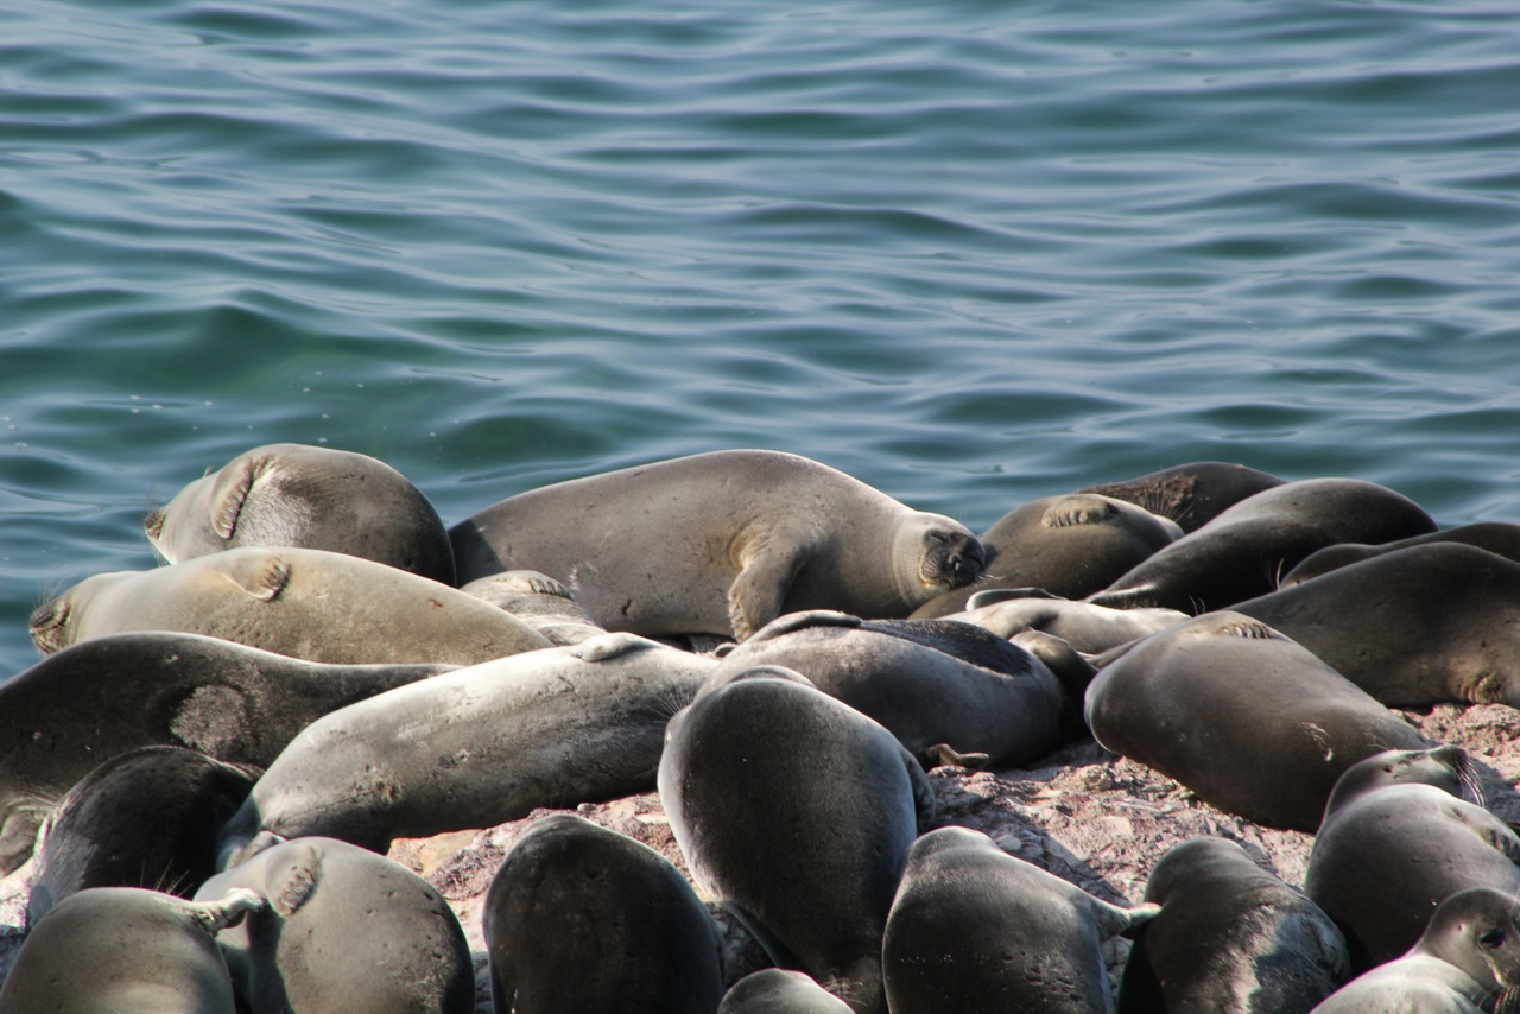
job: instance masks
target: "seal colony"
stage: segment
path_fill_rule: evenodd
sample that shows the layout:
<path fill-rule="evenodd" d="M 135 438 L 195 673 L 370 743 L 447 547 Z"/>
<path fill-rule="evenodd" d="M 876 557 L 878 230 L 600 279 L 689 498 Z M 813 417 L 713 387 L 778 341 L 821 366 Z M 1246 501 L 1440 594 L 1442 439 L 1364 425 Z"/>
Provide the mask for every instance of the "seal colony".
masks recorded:
<path fill-rule="evenodd" d="M 38 608 L 31 626 L 46 659 L 0 686 L 0 854 L 11 898 L 31 899 L 34 919 L 0 996 L 0 1014 L 33 1011 L 61 970 L 80 1003 L 125 1003 L 105 980 L 79 974 L 80 954 L 116 946 L 149 1010 L 413 1014 L 579 1009 L 912 1011 L 954 1007 L 1110 1011 L 1122 970 L 1124 1012 L 1357 1010 L 1506 1010 L 1512 1002 L 1520 840 L 1498 815 L 1519 818 L 1513 751 L 1471 757 L 1443 741 L 1469 705 L 1520 740 L 1511 611 L 1519 601 L 1507 531 L 1441 540 L 1437 522 L 1397 492 L 1356 479 L 1285 479 L 1208 461 L 1016 505 L 980 540 L 953 518 L 918 511 L 823 463 L 768 450 L 715 451 L 521 491 L 446 530 L 422 492 L 374 458 L 293 444 L 248 450 L 149 515 L 144 528 L 167 566 L 140 574 L 99 575 Z M 1127 818 L 1088 816 L 1090 799 L 1124 783 L 1171 786 L 1181 824 L 1206 837 L 1167 853 Z M 1132 830 L 1109 839 L 1151 884 L 1103 882 L 1104 855 L 1038 848 L 1050 827 L 1118 821 Z M 1273 833 L 1316 844 L 1309 868 L 1267 869 Z M 132 937 L 136 910 L 178 923 L 179 944 Z M 1050 772 L 1008 796 L 1012 764 Z M 155 823 L 195 846 L 168 859 Z M 655 904 L 679 930 L 651 930 Z M 544 815 L 560 806 L 604 826 Z M 360 911 L 372 935 L 346 932 Z M 1414 882 L 1399 863 L 1435 872 Z"/>

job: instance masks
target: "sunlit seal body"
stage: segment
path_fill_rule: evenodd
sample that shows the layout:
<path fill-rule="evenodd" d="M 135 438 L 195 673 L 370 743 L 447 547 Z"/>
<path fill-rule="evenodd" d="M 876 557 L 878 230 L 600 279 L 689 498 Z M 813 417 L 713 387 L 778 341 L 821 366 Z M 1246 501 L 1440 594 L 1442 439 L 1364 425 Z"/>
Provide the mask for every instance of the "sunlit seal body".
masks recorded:
<path fill-rule="evenodd" d="M 325 713 L 389 689 L 454 668 L 446 665 L 335 666 L 311 663 L 201 635 L 152 632 L 106 636 L 64 649 L 0 685 L 0 811 L 0 875 L 15 870 L 31 853 L 38 828 L 65 793 L 102 761 L 155 743 L 189 748 L 226 762 L 267 767 L 301 728 Z"/>
<path fill-rule="evenodd" d="M 1413 546 L 1435 543 L 1460 543 L 1488 551 L 1520 563 L 1520 525 L 1502 522 L 1484 522 L 1447 529 L 1379 545 L 1355 544 L 1351 543 L 1332 545 L 1313 553 L 1282 578 L 1279 589 L 1289 588 L 1344 566 Z"/>
<path fill-rule="evenodd" d="M 903 637 L 865 627 L 860 619 L 831 611 L 817 610 L 789 614 L 772 622 L 725 656 L 713 678 L 761 665 L 779 665 L 802 673 L 818 688 L 884 725 L 924 764 L 956 762 L 956 756 L 980 754 L 979 765 L 1015 766 L 1047 755 L 1059 745 L 1066 731 L 1062 723 L 1075 709 L 1054 674 L 1031 654 L 1007 645 L 1020 664 L 1018 672 L 996 672 Z"/>
<path fill-rule="evenodd" d="M 300 444 L 267 444 L 242 453 L 217 472 L 189 483 L 166 507 L 149 512 L 143 524 L 157 552 L 170 563 L 235 548 L 293 546 L 339 552 L 372 560 L 450 585 L 454 584 L 454 561 L 446 530 L 429 500 L 397 470 L 373 457 L 350 451 Z"/>
<path fill-rule="evenodd" d="M 339 553 L 299 548 L 245 548 L 219 553 L 152 570 L 105 573 L 87 579 L 32 614 L 32 640 L 45 652 L 109 634 L 149 630 L 181 631 L 219 637 L 282 654 L 330 664 L 447 663 L 466 665 L 550 645 L 546 638 L 511 615 L 459 590 L 391 567 Z"/>
<path fill-rule="evenodd" d="M 782 613 L 811 608 L 832 608 L 865 617 L 905 616 L 933 596 L 980 577 L 984 557 L 975 536 L 953 519 L 916 511 L 844 473 L 804 457 L 772 451 L 730 450 L 685 457 L 554 484 L 508 498 L 450 530 L 461 582 L 509 569 L 536 569 L 562 582 L 602 627 L 651 635 L 706 633 L 745 637 Z"/>
<path fill-rule="evenodd" d="M 464 585 L 460 590 L 507 611 L 538 631 L 555 645 L 575 644 L 606 632 L 561 583 L 548 576 L 535 571 L 514 570 L 479 578 Z"/>
<path fill-rule="evenodd" d="M 798 971 L 770 968 L 751 973 L 734 984 L 724 996 L 716 1014 L 849 1014 L 851 1007 L 825 990 L 806 974 Z"/>
<path fill-rule="evenodd" d="M 1094 736 L 1103 747 L 1141 762 L 1177 780 L 1210 804 L 1270 827 L 1314 831 L 1337 778 L 1359 760 L 1388 749 L 1423 747 L 1429 745 L 1414 728 L 1333 671 L 1307 650 L 1258 621 L 1237 613 L 1225 611 L 1202 616 L 1141 641 L 1100 672 L 1087 691 L 1086 717 Z"/>
<path fill-rule="evenodd" d="M 1315 1014 L 1487 1014 L 1497 1009 L 1510 1010 L 1520 983 L 1520 924 L 1516 923 L 1520 900 L 1512 894 L 1481 888 L 1460 891 L 1444 900 L 1435 911 L 1418 943 L 1404 956 L 1367 972 L 1314 1008 Z"/>
<path fill-rule="evenodd" d="M 710 681 L 692 704 L 670 720 L 659 770 L 659 796 L 695 883 L 750 926 L 779 966 L 803 969 L 858 1011 L 884 1012 L 881 978 L 881 935 L 909 847 L 933 811 L 933 793 L 919 764 L 884 727 L 808 684 L 805 678 L 768 667 Z"/>
<path fill-rule="evenodd" d="M 331 713 L 306 728 L 269 767 L 227 830 L 227 848 L 233 851 L 263 830 L 284 837 L 328 835 L 382 852 L 394 837 L 419 837 L 497 824 L 524 816 L 535 807 L 571 806 L 652 790 L 667 718 L 691 699 L 716 662 L 622 633 L 602 635 L 576 645 L 520 654 L 399 688 Z"/>
<path fill-rule="evenodd" d="M 235 998 L 228 971 L 215 942 L 214 933 L 262 906 L 261 900 L 246 890 L 217 903 L 194 902 L 140 888 L 92 888 L 69 897 L 42 919 L 26 939 L 0 991 L 0 1014 L 38 1014 L 57 1011 L 72 1014 L 235 1014 Z"/>
<path fill-rule="evenodd" d="M 246 1000 L 252 1014 L 471 1014 L 474 1008 L 474 975 L 468 944 L 455 914 L 435 888 L 397 862 L 346 843 L 326 838 L 302 838 L 278 844 L 208 880 L 196 897 L 209 901 L 252 891 L 268 903 L 239 926 L 223 929 L 217 937 L 240 996 Z"/>
<path fill-rule="evenodd" d="M 219 831 L 247 797 L 259 770 L 214 760 L 196 751 L 170 746 L 149 746 L 107 760 L 73 787 L 49 821 L 39 851 L 27 908 L 27 924 L 33 925 L 61 900 L 85 888 L 115 886 L 145 887 L 188 898 L 217 870 Z"/>
<path fill-rule="evenodd" d="M 1239 502 L 1202 527 L 1157 552 L 1103 590 L 1087 597 L 1093 603 L 1114 607 L 1159 606 L 1194 613 L 1223 609 L 1275 589 L 1278 579 L 1309 554 L 1328 545 L 1343 542 L 1381 543 L 1434 531 L 1437 526 L 1415 502 L 1383 486 L 1355 479 L 1323 478 L 1284 483 Z"/>
<path fill-rule="evenodd" d="M 555 815 L 537 822 L 514 843 L 492 881 L 481 917 L 488 948 L 493 1004 L 497 1014 L 550 1014 L 561 1011 L 615 1011 L 630 1014 L 712 1014 L 724 994 L 720 935 L 709 913 L 673 863 L 636 841 L 573 815 Z"/>
<path fill-rule="evenodd" d="M 984 576 L 969 586 L 937 596 L 914 611 L 914 617 L 935 617 L 963 609 L 968 597 L 983 589 L 1039 588 L 1065 598 L 1078 598 L 1103 589 L 1145 559 L 1184 534 L 1175 522 L 1125 501 L 1092 493 L 1079 493 L 1040 498 L 1009 512 L 979 537 L 987 560 Z"/>
<path fill-rule="evenodd" d="M 1060 637 L 1080 652 L 1095 654 L 1167 629 L 1189 619 L 1189 615 L 1178 610 L 1159 608 L 1116 609 L 1088 603 L 1030 593 L 1028 589 L 980 592 L 969 600 L 964 611 L 947 615 L 944 619 L 956 619 L 982 627 L 1002 637 L 1009 638 L 1025 630 L 1039 630 Z"/>
<path fill-rule="evenodd" d="M 1241 846 L 1227 838 L 1193 838 L 1171 848 L 1151 870 L 1143 900 L 1161 905 L 1161 913 L 1137 933 L 1120 986 L 1118 1014 L 1302 1014 L 1342 985 L 1352 974 L 1344 935 L 1318 906 L 1252 861 Z"/>
<path fill-rule="evenodd" d="M 1456 795 L 1469 780 L 1464 752 L 1448 746 L 1429 750 L 1400 752 L 1367 759 L 1347 771 L 1336 787 L 1312 847 L 1305 875 L 1305 893 L 1342 926 L 1357 970 L 1392 960 L 1415 945 L 1437 904 L 1450 895 L 1470 887 L 1487 887 L 1513 894 L 1520 891 L 1520 836 L 1487 810 Z"/>
<path fill-rule="evenodd" d="M 1194 462 L 1175 466 L 1132 479 L 1086 487 L 1082 492 L 1097 493 L 1134 503 L 1154 513 L 1172 519 L 1186 532 L 1195 531 L 1230 507 L 1252 495 L 1283 484 L 1284 480 L 1268 473 L 1239 464 L 1216 462 Z"/>
<path fill-rule="evenodd" d="M 1100 900 L 1038 867 L 1003 852 L 984 833 L 950 825 L 928 833 L 914 843 L 887 924 L 882 952 L 888 1004 L 892 1014 L 930 1014 L 942 1011 L 1018 1011 L 1045 1014 L 1106 1014 L 1113 1009 L 1100 943 L 1114 935 L 1131 933 L 1157 912 L 1154 904 L 1125 909 Z"/>
<path fill-rule="evenodd" d="M 1405 548 L 1342 567 L 1303 583 L 1241 603 L 1238 610 L 1282 630 L 1384 704 L 1418 709 L 1438 702 L 1520 704 L 1520 564 L 1475 547 L 1453 543 L 1434 543 Z"/>

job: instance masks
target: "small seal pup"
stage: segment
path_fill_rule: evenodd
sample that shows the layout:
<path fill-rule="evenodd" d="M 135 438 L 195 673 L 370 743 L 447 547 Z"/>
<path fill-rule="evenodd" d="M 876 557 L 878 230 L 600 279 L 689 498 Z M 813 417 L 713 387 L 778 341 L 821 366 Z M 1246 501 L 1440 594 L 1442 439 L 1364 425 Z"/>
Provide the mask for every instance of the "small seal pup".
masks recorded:
<path fill-rule="evenodd" d="M 1346 771 L 1326 806 L 1325 817 L 1312 845 L 1305 876 L 1305 893 L 1344 929 L 1356 970 L 1393 960 L 1414 945 L 1440 901 L 1469 887 L 1488 887 L 1508 893 L 1520 892 L 1520 837 L 1498 818 L 1458 794 L 1471 780 L 1464 751 L 1447 745 L 1421 751 L 1397 751 L 1364 760 Z"/>
<path fill-rule="evenodd" d="M 573 806 L 653 789 L 667 718 L 693 698 L 716 662 L 624 632 L 472 666 L 383 693 L 326 715 L 303 730 L 268 768 L 224 833 L 224 854 L 238 851 L 263 830 L 282 837 L 331 836 L 384 853 L 394 837 L 420 837 L 491 825 L 522 817 L 536 807 Z"/>
<path fill-rule="evenodd" d="M 547 639 L 517 618 L 457 589 L 385 565 L 339 553 L 290 547 L 270 549 L 253 547 L 226 551 L 147 571 L 110 572 L 90 577 L 34 612 L 30 630 L 37 647 L 46 653 L 105 634 L 147 630 L 165 630 L 206 634 L 295 657 L 332 664 L 447 663 L 466 665 L 550 645 Z"/>
<path fill-rule="evenodd" d="M 436 664 L 341 666 L 312 663 L 202 635 L 150 632 L 106 636 L 61 650 L 0 685 L 0 827 L 0 876 L 14 871 L 31 855 L 39 826 L 68 790 L 105 760 L 138 748 L 158 744 L 185 747 L 232 764 L 267 767 L 299 730 L 323 714 L 377 693 L 455 668 Z"/>
<path fill-rule="evenodd" d="M 1132 479 L 1086 487 L 1079 492 L 1097 493 L 1134 503 L 1154 513 L 1175 521 L 1186 534 L 1195 531 L 1230 507 L 1252 495 L 1283 484 L 1285 480 L 1271 474 L 1236 463 L 1210 462 L 1193 462 L 1167 468 Z"/>
<path fill-rule="evenodd" d="M 549 576 L 535 571 L 513 570 L 487 576 L 465 584 L 460 590 L 483 600 L 512 614 L 537 630 L 556 646 L 574 644 L 607 632 L 575 600 L 569 590 Z"/>
<path fill-rule="evenodd" d="M 91 1014 L 235 1014 L 234 990 L 213 934 L 261 908 L 264 902 L 250 891 L 238 891 L 217 902 L 193 902 L 141 888 L 103 887 L 83 890 L 63 901 L 35 926 L 25 940 L 0 990 L 0 1014 L 39 1014 L 52 1011 Z"/>
<path fill-rule="evenodd" d="M 859 1012 L 885 1012 L 881 976 L 882 932 L 910 845 L 934 812 L 933 792 L 920 765 L 884 727 L 810 685 L 801 675 L 767 667 L 710 679 L 693 702 L 670 721 L 658 776 L 659 797 L 696 885 L 739 917 L 780 966 L 804 970 Z"/>
<path fill-rule="evenodd" d="M 962 524 L 941 515 L 918 512 L 845 473 L 797 455 L 761 450 L 725 450 L 684 457 L 558 483 L 508 498 L 450 529 L 461 583 L 507 569 L 536 569 L 563 583 L 602 627 L 648 635 L 714 634 L 744 638 L 784 612 L 828 607 L 868 618 L 905 616 L 935 595 L 970 583 L 981 575 L 984 559 L 979 542 Z"/>
<path fill-rule="evenodd" d="M 469 948 L 459 921 L 443 897 L 427 882 L 397 862 L 343 842 L 325 838 L 302 838 L 277 844 L 207 881 L 196 896 L 206 903 L 251 893 L 266 903 L 239 926 L 221 929 L 217 938 L 238 992 L 252 1014 L 473 1014 L 474 974 Z"/>
<path fill-rule="evenodd" d="M 481 918 L 488 951 L 493 1005 L 497 1014 L 549 1014 L 560 1011 L 690 1014 L 712 1014 L 724 994 L 720 935 L 710 914 L 672 862 L 640 843 L 574 815 L 554 815 L 534 823 L 512 846 L 491 883 Z"/>
<path fill-rule="evenodd" d="M 220 762 L 193 750 L 172 746 L 147 746 L 105 761 L 74 786 L 48 821 L 42 834 L 27 907 L 27 923 L 32 926 L 60 901 L 84 888 L 112 886 L 145 887 L 188 898 L 217 870 L 219 831 L 247 796 L 260 769 Z"/>
<path fill-rule="evenodd" d="M 1418 943 L 1402 957 L 1368 971 L 1314 1008 L 1312 1014 L 1384 1014 L 1395 1010 L 1401 1014 L 1491 1014 L 1496 1010 L 1510 1010 L 1520 983 L 1520 926 L 1517 922 L 1520 900 L 1513 895 L 1481 887 L 1453 893 L 1437 907 Z"/>
<path fill-rule="evenodd" d="M 914 843 L 886 926 L 881 958 L 891 1014 L 928 1014 L 945 1010 L 1041 1012 L 1045 1014 L 1109 1014 L 1113 1009 L 1108 977 L 1100 950 L 1101 942 L 1119 934 L 1131 935 L 1160 909 L 1150 902 L 1129 910 L 1104 902 L 1045 870 L 1003 852 L 984 833 L 949 825 L 925 834 Z"/>
<path fill-rule="evenodd" d="M 881 723 L 927 767 L 948 762 L 968 766 L 1016 766 L 1046 756 L 1064 741 L 1067 723 L 1078 710 L 1053 673 L 1033 655 L 1007 644 L 1020 664 L 1019 672 L 999 672 L 970 663 L 925 644 L 866 627 L 859 618 L 832 611 L 816 610 L 789 614 L 771 622 L 724 657 L 712 674 L 714 679 L 766 664 L 798 671 L 819 689 Z"/>
<path fill-rule="evenodd" d="M 1240 603 L 1238 610 L 1280 629 L 1381 702 L 1395 707 L 1424 708 L 1436 703 L 1503 703 L 1520 708 L 1520 639 L 1515 632 L 1520 621 L 1520 564 L 1485 550 L 1456 543 L 1434 543 L 1403 548 L 1337 569 L 1305 582 Z"/>
<path fill-rule="evenodd" d="M 1177 780 L 1210 804 L 1269 827 L 1311 831 L 1318 827 L 1336 778 L 1356 761 L 1391 748 L 1420 748 L 1430 745 L 1411 725 L 1343 678 L 1306 649 L 1257 620 L 1233 611 L 1206 614 L 1143 640 L 1100 671 L 1086 692 L 1086 719 L 1095 738 L 1105 748 L 1141 762 Z"/>
<path fill-rule="evenodd" d="M 717 1014 L 849 1014 L 851 1007 L 818 985 L 811 977 L 799 971 L 771 968 L 754 972 L 737 981 L 727 992 L 717 1009 Z"/>
<path fill-rule="evenodd" d="M 1318 906 L 1252 861 L 1240 844 L 1224 838 L 1199 836 L 1172 847 L 1155 865 L 1146 883 L 1144 900 L 1161 905 L 1160 915 L 1139 930 L 1121 979 L 1118 1014 L 1301 1014 L 1334 992 L 1351 976 L 1350 958 L 1343 934 Z"/>
<path fill-rule="evenodd" d="M 962 610 L 969 596 L 984 589 L 1036 587 L 1065 598 L 1079 598 L 1105 588 L 1136 565 L 1183 534 L 1176 523 L 1123 500 L 1092 493 L 1075 493 L 1040 498 L 1007 513 L 979 538 L 987 560 L 984 577 L 966 587 L 936 596 L 911 614 L 916 618 L 931 618 Z"/>
<path fill-rule="evenodd" d="M 1461 543 L 1488 551 L 1520 563 L 1520 525 L 1504 522 L 1483 522 L 1447 529 L 1379 545 L 1355 544 L 1340 544 L 1329 546 L 1310 555 L 1282 579 L 1278 589 L 1289 588 L 1340 567 L 1413 546 L 1434 543 Z"/>
<path fill-rule="evenodd" d="M 1043 595 L 1030 588 L 979 592 L 968 600 L 966 610 L 943 617 L 976 625 L 1007 639 L 1025 630 L 1037 630 L 1052 634 L 1068 642 L 1074 649 L 1087 654 L 1097 654 L 1172 627 L 1189 619 L 1189 614 L 1174 609 L 1148 608 L 1118 609 Z"/>
<path fill-rule="evenodd" d="M 1161 606 L 1196 614 L 1225 608 L 1273 590 L 1280 576 L 1317 549 L 1340 542 L 1381 543 L 1434 531 L 1437 525 L 1417 504 L 1392 490 L 1368 481 L 1338 478 L 1322 478 L 1285 483 L 1242 500 L 1199 529 L 1161 549 L 1101 591 L 1087 597 L 1089 602 L 1112 607 Z"/>
<path fill-rule="evenodd" d="M 447 533 L 435 509 L 418 488 L 388 464 L 356 452 L 302 444 L 265 444 L 242 453 L 216 472 L 189 483 L 164 507 L 148 512 L 143 529 L 158 553 L 169 563 L 244 546 L 293 546 L 340 552 L 385 564 L 452 586 L 456 572 Z"/>

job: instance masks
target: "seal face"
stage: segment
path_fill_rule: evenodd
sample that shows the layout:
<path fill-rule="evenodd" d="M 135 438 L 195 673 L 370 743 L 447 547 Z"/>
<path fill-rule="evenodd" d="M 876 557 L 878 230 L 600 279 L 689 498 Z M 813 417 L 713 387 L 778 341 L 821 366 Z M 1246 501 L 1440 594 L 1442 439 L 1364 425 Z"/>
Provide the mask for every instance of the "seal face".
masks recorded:
<path fill-rule="evenodd" d="M 660 799 L 696 884 L 743 919 L 780 966 L 801 968 L 858 1011 L 885 1011 L 881 977 L 881 935 L 908 849 L 933 809 L 933 793 L 919 764 L 884 727 L 809 685 L 805 678 L 768 667 L 714 678 L 669 724 L 658 777 Z"/>
<path fill-rule="evenodd" d="M 984 559 L 980 544 L 963 525 L 940 515 L 917 512 L 856 479 L 811 459 L 773 451 L 730 449 L 565 481 L 510 497 L 450 529 L 460 580 L 465 583 L 510 568 L 537 570 L 564 584 L 601 627 L 650 635 L 713 634 L 743 638 L 782 613 L 828 607 L 868 618 L 904 616 L 936 594 L 970 583 L 981 575 Z"/>
<path fill-rule="evenodd" d="M 1307 1011 L 1341 986 L 1350 977 L 1350 960 L 1343 934 L 1320 908 L 1251 860 L 1239 844 L 1224 838 L 1194 838 L 1174 846 L 1156 863 L 1146 884 L 1145 901 L 1161 905 L 1160 915 L 1139 930 L 1124 971 L 1118 1002 L 1119 1014 L 1166 1011 L 1176 1014 L 1286 1014 Z"/>
<path fill-rule="evenodd" d="M 488 890 L 482 920 L 489 955 L 492 997 L 497 1014 L 575 1010 L 711 1014 L 723 995 L 720 935 L 705 907 L 673 864 L 642 844 L 576 816 L 558 815 L 538 821 L 513 844 Z"/>
<path fill-rule="evenodd" d="M 187 485 L 166 507 L 149 512 L 144 522 L 145 531 L 158 553 L 169 563 L 244 546 L 291 546 L 345 553 L 392 566 L 445 584 L 454 585 L 454 562 L 446 530 L 430 502 L 411 482 L 389 465 L 365 454 L 318 446 L 284 443 L 263 445 L 243 453 L 219 470 Z"/>
<path fill-rule="evenodd" d="M 1429 745 L 1413 727 L 1343 678 L 1307 650 L 1258 621 L 1235 611 L 1210 613 L 1144 639 L 1099 672 L 1086 692 L 1086 718 L 1098 743 L 1177 779 L 1207 802 L 1266 826 L 1310 831 L 1318 827 L 1335 780 L 1356 761 L 1391 748 L 1419 748 Z"/>
<path fill-rule="evenodd" d="M 196 896 L 206 902 L 252 893 L 265 905 L 240 926 L 222 929 L 217 938 L 240 994 L 255 1012 L 334 1014 L 347 1011 L 404 1012 L 411 1014 L 473 1014 L 474 978 L 468 943 L 453 911 L 433 886 L 398 863 L 343 842 L 324 838 L 301 838 L 277 845 L 209 880 Z"/>
<path fill-rule="evenodd" d="M 1042 869 L 1002 852 L 985 834 L 952 825 L 928 833 L 914 842 L 886 927 L 882 951 L 888 1005 L 893 1014 L 919 1014 L 947 1010 L 1020 1010 L 1101 1014 L 1112 1010 L 1108 978 L 1099 950 L 1100 942 L 1120 933 L 1131 933 L 1158 911 L 1152 903 L 1130 911 L 1097 899 Z"/>

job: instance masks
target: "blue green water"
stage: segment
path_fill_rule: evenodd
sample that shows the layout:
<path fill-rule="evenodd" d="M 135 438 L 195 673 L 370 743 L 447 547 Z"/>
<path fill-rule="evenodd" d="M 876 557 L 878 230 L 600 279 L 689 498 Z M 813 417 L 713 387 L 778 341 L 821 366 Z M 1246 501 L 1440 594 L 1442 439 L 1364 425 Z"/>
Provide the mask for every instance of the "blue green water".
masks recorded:
<path fill-rule="evenodd" d="M 35 662 L 24 618 L 48 594 L 92 572 L 154 565 L 139 525 L 144 509 L 248 447 L 277 440 L 323 443 L 380 456 L 414 479 L 451 523 L 507 495 L 553 480 L 716 447 L 755 446 L 792 450 L 833 464 L 920 508 L 952 514 L 978 531 L 1024 500 L 1189 460 L 1235 459 L 1289 478 L 1348 474 L 1412 495 L 1444 524 L 1520 517 L 1520 4 L 1252 0 L 943 0 L 934 4 L 443 0 L 200 2 L 185 0 L 6 0 L 0 25 L 0 679 Z"/>

